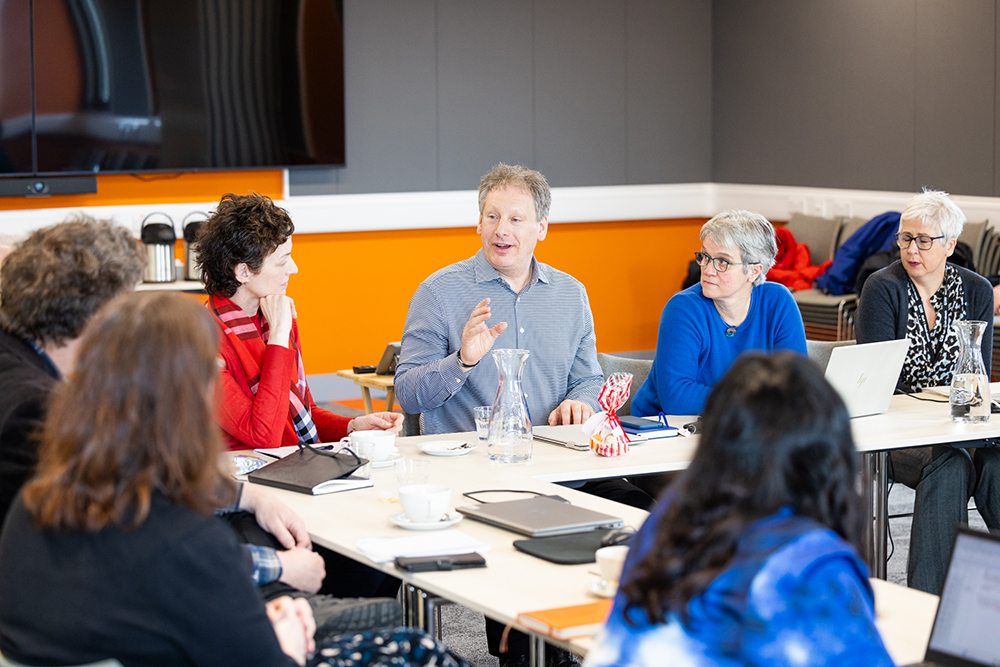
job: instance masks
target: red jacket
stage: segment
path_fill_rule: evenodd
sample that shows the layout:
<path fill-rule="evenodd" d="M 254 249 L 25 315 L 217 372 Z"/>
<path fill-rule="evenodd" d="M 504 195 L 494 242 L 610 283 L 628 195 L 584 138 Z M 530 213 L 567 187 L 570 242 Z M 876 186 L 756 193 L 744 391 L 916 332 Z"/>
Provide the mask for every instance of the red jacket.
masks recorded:
<path fill-rule="evenodd" d="M 289 403 L 289 390 L 296 373 L 295 365 L 296 355 L 292 349 L 277 345 L 266 345 L 257 395 L 253 395 L 245 372 L 234 349 L 226 336 L 220 336 L 220 357 L 224 364 L 220 372 L 220 394 L 218 398 L 218 418 L 230 449 L 271 448 L 298 444 L 298 438 L 292 424 Z M 346 435 L 350 419 L 318 408 L 307 386 L 305 399 L 322 442 L 337 441 Z M 293 323 L 291 337 L 301 351 L 297 323 Z"/>

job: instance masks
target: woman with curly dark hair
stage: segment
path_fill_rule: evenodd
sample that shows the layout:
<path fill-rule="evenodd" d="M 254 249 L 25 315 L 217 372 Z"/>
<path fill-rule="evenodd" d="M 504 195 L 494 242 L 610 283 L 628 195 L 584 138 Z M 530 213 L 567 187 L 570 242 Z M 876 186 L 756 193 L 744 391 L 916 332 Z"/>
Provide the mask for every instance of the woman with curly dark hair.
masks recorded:
<path fill-rule="evenodd" d="M 221 376 L 222 392 L 219 413 L 220 422 L 231 448 L 269 448 L 306 443 L 337 441 L 351 431 L 377 429 L 400 431 L 403 415 L 383 411 L 351 419 L 317 408 L 306 381 L 293 299 L 285 295 L 289 278 L 299 271 L 291 256 L 294 226 L 286 210 L 276 206 L 270 198 L 256 194 L 242 196 L 225 194 L 210 219 L 203 223 L 197 236 L 198 262 L 209 297 L 209 304 L 222 333 L 220 352 L 224 365 Z"/>
<path fill-rule="evenodd" d="M 588 656 L 587 667 L 668 664 L 701 665 L 892 665 L 874 623 L 874 603 L 866 566 L 857 554 L 863 528 L 861 499 L 856 489 L 857 456 L 844 403 L 810 360 L 790 352 L 771 356 L 755 353 L 741 356 L 708 396 L 700 445 L 690 466 L 666 491 L 637 536 L 626 563 L 621 586 L 601 642 Z"/>

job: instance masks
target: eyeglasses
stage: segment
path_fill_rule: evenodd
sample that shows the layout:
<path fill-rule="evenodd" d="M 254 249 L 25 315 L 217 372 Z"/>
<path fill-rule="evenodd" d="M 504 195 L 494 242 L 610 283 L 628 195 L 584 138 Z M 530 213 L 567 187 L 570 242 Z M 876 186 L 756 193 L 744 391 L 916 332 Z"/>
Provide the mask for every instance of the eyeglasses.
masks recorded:
<path fill-rule="evenodd" d="M 756 262 L 752 263 L 748 262 L 734 262 L 721 258 L 714 258 L 703 252 L 696 252 L 694 255 L 696 262 L 702 267 L 706 267 L 711 262 L 717 272 L 725 272 L 733 265 L 738 265 L 755 264 Z"/>
<path fill-rule="evenodd" d="M 930 237 L 925 235 L 913 236 L 907 233 L 896 233 L 894 237 L 899 248 L 904 250 L 910 247 L 911 243 L 915 241 L 919 250 L 931 250 L 934 241 L 945 238 L 944 235 L 934 237 Z"/>

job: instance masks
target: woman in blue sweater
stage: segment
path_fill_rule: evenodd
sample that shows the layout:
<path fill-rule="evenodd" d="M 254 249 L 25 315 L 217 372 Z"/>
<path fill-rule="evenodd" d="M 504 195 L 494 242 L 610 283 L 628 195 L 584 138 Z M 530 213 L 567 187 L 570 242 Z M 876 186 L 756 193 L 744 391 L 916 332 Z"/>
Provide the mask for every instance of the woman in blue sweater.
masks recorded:
<path fill-rule="evenodd" d="M 668 489 L 638 533 L 625 565 L 621 586 L 602 637 L 587 657 L 586 667 L 641 667 L 654 665 L 834 667 L 844 665 L 888 666 L 893 664 L 876 629 L 873 595 L 866 566 L 855 551 L 863 536 L 863 503 L 856 488 L 857 458 L 845 405 L 814 364 L 797 354 L 749 354 L 740 358 L 712 391 L 707 402 L 700 445 L 689 468 Z"/>
<path fill-rule="evenodd" d="M 761 215 L 748 211 L 737 210 L 722 212 L 704 224 L 700 233 L 702 248 L 695 256 L 701 267 L 700 283 L 674 295 L 664 308 L 659 327 L 656 356 L 650 374 L 636 393 L 632 405 L 632 414 L 639 416 L 666 414 L 685 415 L 701 413 L 710 390 L 728 369 L 739 354 L 749 350 L 771 351 L 788 350 L 806 354 L 805 333 L 800 313 L 788 289 L 778 283 L 764 283 L 767 271 L 773 266 L 777 250 L 773 225 Z"/>

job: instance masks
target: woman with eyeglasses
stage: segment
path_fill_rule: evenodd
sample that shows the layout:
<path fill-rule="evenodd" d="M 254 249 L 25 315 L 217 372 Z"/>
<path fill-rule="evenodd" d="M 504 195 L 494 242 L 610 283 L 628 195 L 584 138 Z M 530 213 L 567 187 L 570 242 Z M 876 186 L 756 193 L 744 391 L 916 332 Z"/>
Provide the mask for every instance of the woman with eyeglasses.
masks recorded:
<path fill-rule="evenodd" d="M 806 354 L 805 334 L 801 315 L 788 289 L 781 284 L 764 282 L 767 272 L 774 264 L 777 249 L 773 225 L 760 214 L 741 209 L 720 213 L 704 224 L 700 233 L 702 247 L 694 256 L 702 268 L 700 282 L 674 295 L 664 308 L 660 322 L 655 360 L 648 377 L 636 393 L 632 403 L 632 414 L 642 416 L 699 414 L 703 409 L 709 392 L 741 353 L 750 350 L 766 351 L 787 350 Z"/>
<path fill-rule="evenodd" d="M 947 262 L 965 223 L 965 215 L 945 192 L 926 190 L 912 199 L 901 215 L 897 240 L 902 259 L 871 275 L 864 285 L 856 316 L 857 342 L 862 343 L 908 338 L 910 345 L 898 382 L 898 390 L 909 393 L 925 387 L 949 385 L 959 356 L 958 338 L 952 323 L 963 320 L 985 321 L 987 325 L 982 341 L 982 356 L 989 376 L 993 341 L 993 293 L 990 283 L 980 275 Z M 1000 450 L 981 448 L 966 449 L 943 445 L 895 451 L 890 454 L 890 477 L 916 490 L 907 574 L 908 586 L 936 594 L 940 593 L 957 524 L 968 522 L 967 499 L 975 495 L 978 510 L 990 528 L 1000 528 Z"/>

